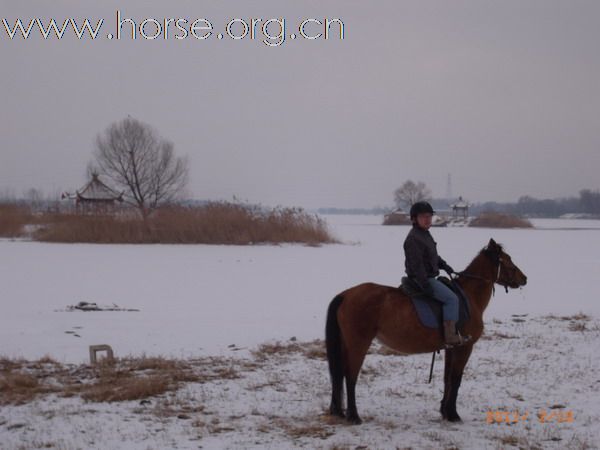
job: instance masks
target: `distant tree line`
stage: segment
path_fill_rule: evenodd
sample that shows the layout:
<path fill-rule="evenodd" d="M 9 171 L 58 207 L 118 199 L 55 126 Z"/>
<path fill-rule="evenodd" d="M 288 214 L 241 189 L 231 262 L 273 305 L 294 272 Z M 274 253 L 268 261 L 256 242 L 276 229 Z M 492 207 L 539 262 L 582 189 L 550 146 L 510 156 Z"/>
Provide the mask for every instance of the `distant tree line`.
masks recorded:
<path fill-rule="evenodd" d="M 348 208 L 326 207 L 316 209 L 318 214 L 331 214 L 354 215 L 383 215 L 391 212 L 392 208 L 387 207 L 359 208 Z"/>
<path fill-rule="evenodd" d="M 539 199 L 529 196 L 523 196 L 515 203 L 485 202 L 471 206 L 471 214 L 475 215 L 481 212 L 492 211 L 531 217 L 558 217 L 565 214 L 587 214 L 595 216 L 600 216 L 600 190 L 593 191 L 589 189 L 580 190 L 579 197 L 571 197 L 556 199 Z"/>
<path fill-rule="evenodd" d="M 478 215 L 484 212 L 493 212 L 532 217 L 559 217 L 565 214 L 583 214 L 600 217 L 600 190 L 583 189 L 579 193 L 579 197 L 572 197 L 556 199 L 539 199 L 529 196 L 520 197 L 517 202 L 485 202 L 470 205 L 469 211 L 470 215 Z M 431 202 L 434 208 L 441 211 L 447 210 L 457 199 L 432 199 L 430 189 L 421 181 L 415 182 L 409 179 L 394 191 L 394 202 L 396 207 L 406 210 L 417 201 L 425 200 Z"/>
<path fill-rule="evenodd" d="M 584 212 L 592 214 L 600 214 L 600 191 L 592 191 L 588 189 L 580 191 L 580 202 L 583 208 Z"/>

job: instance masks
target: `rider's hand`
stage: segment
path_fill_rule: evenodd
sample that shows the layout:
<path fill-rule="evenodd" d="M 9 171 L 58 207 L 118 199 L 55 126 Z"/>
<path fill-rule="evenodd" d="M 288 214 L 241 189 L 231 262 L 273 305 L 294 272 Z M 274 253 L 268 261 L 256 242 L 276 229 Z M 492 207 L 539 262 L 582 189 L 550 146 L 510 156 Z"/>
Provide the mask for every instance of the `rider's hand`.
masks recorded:
<path fill-rule="evenodd" d="M 445 269 L 444 269 L 447 273 L 447 274 L 451 276 L 451 275 L 456 274 L 456 273 L 452 267 L 448 265 L 447 265 Z"/>

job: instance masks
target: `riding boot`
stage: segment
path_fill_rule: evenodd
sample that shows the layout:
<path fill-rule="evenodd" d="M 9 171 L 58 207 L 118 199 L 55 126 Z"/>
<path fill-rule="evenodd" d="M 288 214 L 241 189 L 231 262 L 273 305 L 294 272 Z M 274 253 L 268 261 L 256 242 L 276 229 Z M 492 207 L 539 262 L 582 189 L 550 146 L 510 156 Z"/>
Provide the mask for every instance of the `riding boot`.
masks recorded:
<path fill-rule="evenodd" d="M 451 347 L 463 345 L 470 340 L 470 336 L 461 336 L 456 330 L 456 322 L 451 320 L 444 320 L 443 322 L 445 343 L 447 346 Z"/>

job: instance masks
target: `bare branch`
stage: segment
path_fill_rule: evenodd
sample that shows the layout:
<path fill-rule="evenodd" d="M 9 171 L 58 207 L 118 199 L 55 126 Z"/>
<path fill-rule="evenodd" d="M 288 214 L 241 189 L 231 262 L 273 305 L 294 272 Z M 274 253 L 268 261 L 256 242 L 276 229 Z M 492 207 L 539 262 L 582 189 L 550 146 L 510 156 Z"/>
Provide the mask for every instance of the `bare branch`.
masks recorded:
<path fill-rule="evenodd" d="M 419 201 L 426 201 L 431 199 L 431 191 L 426 187 L 425 183 L 421 182 L 416 183 L 411 180 L 408 180 L 394 192 L 394 199 L 397 206 L 409 208 L 415 203 Z"/>
<path fill-rule="evenodd" d="M 164 203 L 171 201 L 182 193 L 187 183 L 188 175 L 188 159 L 175 156 L 173 143 L 161 138 L 150 126 L 130 117 L 112 124 L 102 133 L 96 137 L 94 157 L 96 170 L 109 178 L 120 188 L 124 191 L 125 199 L 138 207 L 143 217 L 147 216 L 149 212 Z"/>

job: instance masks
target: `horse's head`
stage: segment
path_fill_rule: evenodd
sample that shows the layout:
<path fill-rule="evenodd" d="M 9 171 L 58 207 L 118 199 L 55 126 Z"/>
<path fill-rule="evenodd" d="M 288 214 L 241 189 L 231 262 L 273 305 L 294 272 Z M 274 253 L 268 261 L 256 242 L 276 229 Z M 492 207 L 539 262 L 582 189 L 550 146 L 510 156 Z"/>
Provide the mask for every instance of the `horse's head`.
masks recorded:
<path fill-rule="evenodd" d="M 482 252 L 493 261 L 493 263 L 497 265 L 498 269 L 496 280 L 495 282 L 506 288 L 511 288 L 515 289 L 524 286 L 527 282 L 527 277 L 513 262 L 511 256 L 506 253 L 501 245 L 490 239 L 490 240 L 487 246 Z"/>

